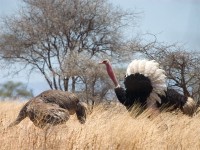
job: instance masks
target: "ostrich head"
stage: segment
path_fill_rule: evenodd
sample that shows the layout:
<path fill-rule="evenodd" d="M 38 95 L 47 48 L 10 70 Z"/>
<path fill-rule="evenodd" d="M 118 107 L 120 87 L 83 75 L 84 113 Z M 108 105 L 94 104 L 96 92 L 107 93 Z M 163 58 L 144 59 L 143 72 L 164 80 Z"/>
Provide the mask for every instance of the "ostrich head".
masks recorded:
<path fill-rule="evenodd" d="M 106 59 L 104 60 L 98 64 L 103 64 L 107 65 L 111 63 L 110 62 L 108 59 Z"/>
<path fill-rule="evenodd" d="M 109 76 L 113 82 L 115 86 L 115 87 L 119 87 L 119 84 L 117 80 L 114 72 L 113 71 L 110 61 L 107 59 L 104 60 L 98 64 L 105 64 L 107 72 Z"/>

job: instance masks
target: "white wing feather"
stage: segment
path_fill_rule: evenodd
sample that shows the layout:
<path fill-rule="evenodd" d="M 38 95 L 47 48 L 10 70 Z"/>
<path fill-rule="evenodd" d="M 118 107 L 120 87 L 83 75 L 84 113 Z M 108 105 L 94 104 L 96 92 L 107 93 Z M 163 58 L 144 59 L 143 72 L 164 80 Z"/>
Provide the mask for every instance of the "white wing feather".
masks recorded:
<path fill-rule="evenodd" d="M 143 74 L 145 76 L 149 78 L 152 84 L 153 89 L 149 97 L 148 96 L 148 101 L 156 102 L 157 100 L 160 104 L 161 102 L 161 100 L 159 96 L 157 95 L 165 95 L 166 87 L 167 89 L 166 82 L 166 77 L 165 72 L 164 70 L 159 68 L 159 64 L 154 60 L 148 61 L 150 60 L 134 60 L 129 64 L 126 72 L 126 76 L 137 73 Z"/>

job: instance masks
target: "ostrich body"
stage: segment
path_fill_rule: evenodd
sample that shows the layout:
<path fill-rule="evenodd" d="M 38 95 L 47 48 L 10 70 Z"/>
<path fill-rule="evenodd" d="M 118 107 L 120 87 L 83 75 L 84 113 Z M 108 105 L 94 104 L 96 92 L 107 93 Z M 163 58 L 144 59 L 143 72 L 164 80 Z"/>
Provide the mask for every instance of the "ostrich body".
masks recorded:
<path fill-rule="evenodd" d="M 109 76 L 113 82 L 115 86 L 115 92 L 118 99 L 129 111 L 132 106 L 136 103 L 136 102 L 140 104 L 141 107 L 150 109 L 154 110 L 158 112 L 160 107 L 169 107 L 173 110 L 177 108 L 181 108 L 182 112 L 190 116 L 192 116 L 195 111 L 196 105 L 195 101 L 191 98 L 190 97 L 186 97 L 182 95 L 173 89 L 171 89 L 167 88 L 166 84 L 166 80 L 165 71 L 159 68 L 159 64 L 153 60 L 149 61 L 150 60 L 134 60 L 128 65 L 126 73 L 124 82 L 125 88 L 121 87 L 118 82 L 114 73 L 111 65 L 109 61 L 110 60 L 105 60 L 100 63 L 101 64 L 105 64 L 106 66 L 107 72 Z"/>
<path fill-rule="evenodd" d="M 86 120 L 86 104 L 83 104 L 85 103 L 79 101 L 78 97 L 74 94 L 69 92 L 58 90 L 49 90 L 43 92 L 37 96 L 31 99 L 23 106 L 18 115 L 18 116 L 15 121 L 10 124 L 9 127 L 15 126 L 16 125 L 20 123 L 24 118 L 29 117 L 30 119 L 34 124 L 36 126 L 40 128 L 43 128 L 48 125 L 56 125 L 65 123 L 70 117 L 70 115 L 72 115 L 76 113 L 78 119 L 81 124 L 84 124 Z"/>

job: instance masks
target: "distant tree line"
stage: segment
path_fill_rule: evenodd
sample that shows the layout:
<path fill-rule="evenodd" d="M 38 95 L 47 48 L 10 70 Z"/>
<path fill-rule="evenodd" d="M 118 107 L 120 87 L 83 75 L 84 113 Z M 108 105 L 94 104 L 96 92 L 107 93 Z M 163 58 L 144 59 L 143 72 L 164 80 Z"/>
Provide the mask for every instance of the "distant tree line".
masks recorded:
<path fill-rule="evenodd" d="M 18 100 L 27 99 L 33 97 L 33 93 L 32 90 L 28 90 L 26 86 L 24 86 L 26 85 L 20 82 L 6 81 L 8 82 L 6 82 L 2 84 L 0 84 L 0 100 Z"/>

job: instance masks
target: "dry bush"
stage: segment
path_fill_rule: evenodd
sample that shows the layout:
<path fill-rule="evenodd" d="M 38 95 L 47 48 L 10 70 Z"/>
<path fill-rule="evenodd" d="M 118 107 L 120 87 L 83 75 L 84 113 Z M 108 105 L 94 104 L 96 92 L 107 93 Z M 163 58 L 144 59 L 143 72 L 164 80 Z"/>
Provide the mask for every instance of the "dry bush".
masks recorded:
<path fill-rule="evenodd" d="M 1 102 L 0 105 L 0 144 L 0 149 L 11 150 L 39 149 L 58 150 L 92 150 L 116 150 L 149 149 L 157 150 L 174 149 L 200 149 L 200 142 L 199 113 L 192 118 L 189 117 L 180 113 L 172 113 L 164 112 L 153 119 L 147 119 L 147 112 L 143 113 L 139 117 L 131 116 L 122 105 L 119 104 L 105 107 L 102 105 L 96 106 L 88 116 L 86 124 L 82 125 L 79 123 L 75 116 L 71 116 L 70 120 L 65 124 L 50 128 L 47 132 L 36 127 L 32 123 L 28 118 L 24 120 L 18 125 L 12 128 L 7 128 L 10 122 L 14 120 L 22 105 L 21 103 L 13 102 Z M 134 111 L 138 111 L 135 107 Z M 45 139 L 45 134 L 46 136 L 46 142 Z"/>

